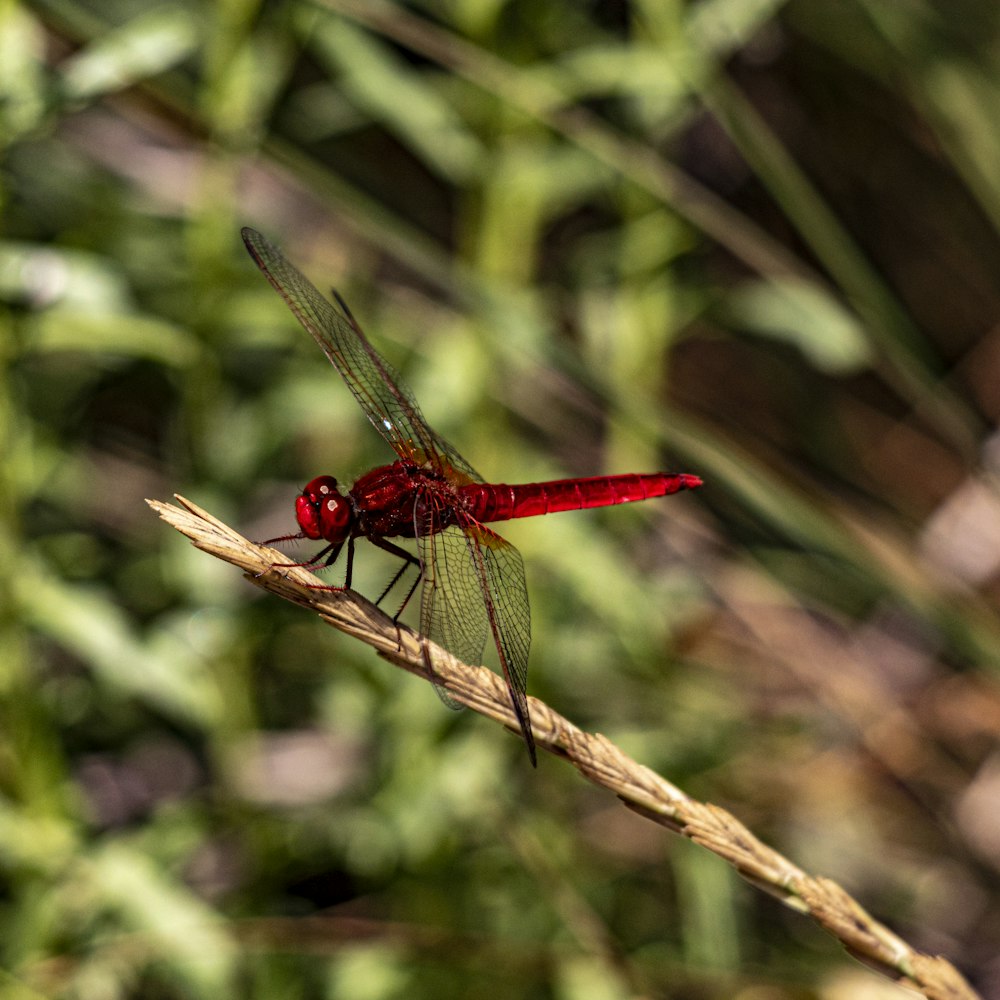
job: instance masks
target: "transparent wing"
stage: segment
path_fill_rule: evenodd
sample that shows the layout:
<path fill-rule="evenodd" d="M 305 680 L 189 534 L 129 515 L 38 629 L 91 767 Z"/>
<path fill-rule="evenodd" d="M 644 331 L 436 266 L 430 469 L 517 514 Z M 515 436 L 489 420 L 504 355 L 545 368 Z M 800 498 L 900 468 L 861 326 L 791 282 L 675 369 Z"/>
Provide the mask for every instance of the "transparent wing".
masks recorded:
<path fill-rule="evenodd" d="M 245 245 L 258 266 L 337 369 L 371 422 L 399 456 L 418 465 L 428 464 L 453 481 L 484 481 L 460 455 L 428 426 L 412 393 L 393 368 L 371 345 L 344 302 L 335 291 L 336 302 L 329 301 L 316 288 L 269 240 L 253 229 L 243 228 L 242 234 Z"/>
<path fill-rule="evenodd" d="M 536 760 L 535 747 L 529 716 L 526 693 L 528 656 L 530 645 L 530 612 L 523 563 L 517 549 L 490 529 L 466 515 L 460 525 L 429 533 L 418 524 L 417 534 L 424 576 L 421 598 L 421 629 L 428 637 L 468 663 L 480 664 L 487 634 L 493 635 L 510 698 L 533 764 Z M 446 703 L 454 704 L 445 692 L 440 692 Z"/>
<path fill-rule="evenodd" d="M 466 663 L 481 664 L 489 625 L 479 581 L 474 572 L 474 565 L 468 552 L 470 541 L 460 528 L 450 527 L 442 531 L 417 536 L 423 572 L 421 599 L 421 632 Z M 437 687 L 437 692 L 444 702 L 452 708 L 462 708 L 443 688 Z"/>

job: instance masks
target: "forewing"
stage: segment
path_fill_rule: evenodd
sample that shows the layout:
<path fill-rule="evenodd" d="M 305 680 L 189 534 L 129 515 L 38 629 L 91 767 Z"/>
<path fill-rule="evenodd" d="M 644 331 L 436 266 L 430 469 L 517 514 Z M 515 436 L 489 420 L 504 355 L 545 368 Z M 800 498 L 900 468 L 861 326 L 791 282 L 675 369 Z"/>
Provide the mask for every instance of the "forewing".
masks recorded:
<path fill-rule="evenodd" d="M 490 529 L 465 515 L 460 524 L 432 534 L 417 530 L 423 565 L 424 579 L 421 601 L 421 629 L 429 637 L 467 663 L 481 663 L 486 636 L 492 633 L 511 700 L 533 764 L 536 758 L 526 696 L 528 658 L 530 645 L 530 612 L 523 563 L 517 549 Z"/>
<path fill-rule="evenodd" d="M 393 368 L 372 346 L 338 294 L 332 303 L 263 235 L 251 228 L 243 228 L 242 235 L 247 249 L 258 266 L 337 369 L 371 422 L 400 457 L 419 465 L 427 463 L 453 480 L 452 468 L 465 479 L 481 482 L 481 478 L 455 450 L 428 426 L 411 391 Z"/>

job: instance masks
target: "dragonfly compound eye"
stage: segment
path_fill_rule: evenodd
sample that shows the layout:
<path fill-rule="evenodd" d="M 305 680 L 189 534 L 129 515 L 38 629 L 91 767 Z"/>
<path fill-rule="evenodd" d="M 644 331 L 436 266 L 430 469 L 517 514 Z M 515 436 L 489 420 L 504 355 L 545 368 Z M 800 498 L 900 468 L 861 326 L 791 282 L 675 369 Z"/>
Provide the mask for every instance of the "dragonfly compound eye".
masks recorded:
<path fill-rule="evenodd" d="M 350 504 L 339 492 L 335 491 L 321 498 L 319 508 L 319 518 L 322 537 L 329 542 L 336 543 L 345 540 L 350 533 L 350 527 L 352 516 Z"/>
<path fill-rule="evenodd" d="M 304 535 L 311 539 L 323 539 L 333 543 L 343 541 L 350 534 L 351 510 L 350 505 L 338 490 L 336 480 L 329 476 L 320 476 L 311 481 L 296 500 L 296 519 Z"/>

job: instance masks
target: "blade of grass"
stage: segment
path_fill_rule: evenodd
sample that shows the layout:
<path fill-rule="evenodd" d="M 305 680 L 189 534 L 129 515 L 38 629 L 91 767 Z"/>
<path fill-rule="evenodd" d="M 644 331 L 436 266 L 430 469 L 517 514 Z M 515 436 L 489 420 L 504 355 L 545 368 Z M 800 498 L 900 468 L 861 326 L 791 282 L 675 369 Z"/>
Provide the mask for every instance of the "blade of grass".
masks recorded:
<path fill-rule="evenodd" d="M 729 863 L 742 877 L 813 920 L 840 940 L 848 952 L 876 971 L 920 990 L 929 1000 L 972 1000 L 977 996 L 948 960 L 919 952 L 872 917 L 837 882 L 809 874 L 766 845 L 723 808 L 695 800 L 662 777 L 635 762 L 604 737 L 584 732 L 538 699 L 529 698 L 532 721 L 538 746 L 574 765 L 586 779 L 615 793 L 628 808 L 708 849 Z M 177 496 L 180 507 L 153 500 L 146 501 L 159 516 L 188 537 L 195 546 L 242 569 L 247 579 L 260 587 L 316 613 L 328 624 L 370 645 L 384 659 L 445 689 L 456 701 L 516 732 L 518 727 L 503 680 L 487 668 L 465 664 L 405 626 L 396 623 L 368 601 L 351 591 L 331 591 L 302 567 L 275 569 L 286 559 L 280 552 L 251 542 L 191 502 Z"/>

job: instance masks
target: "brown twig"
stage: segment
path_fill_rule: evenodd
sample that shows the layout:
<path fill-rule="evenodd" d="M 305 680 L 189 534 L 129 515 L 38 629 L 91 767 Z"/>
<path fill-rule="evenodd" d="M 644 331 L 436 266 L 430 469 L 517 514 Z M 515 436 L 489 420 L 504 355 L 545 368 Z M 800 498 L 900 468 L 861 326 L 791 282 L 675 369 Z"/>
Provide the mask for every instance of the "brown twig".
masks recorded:
<path fill-rule="evenodd" d="M 930 1000 L 974 1000 L 977 995 L 947 959 L 919 952 L 869 915 L 837 882 L 808 874 L 760 841 L 725 809 L 693 799 L 662 777 L 634 761 L 603 736 L 582 731 L 539 700 L 528 699 L 537 745 L 570 762 L 589 780 L 614 792 L 630 809 L 692 840 L 726 860 L 743 878 L 811 918 L 841 941 L 851 954 L 880 973 L 922 992 Z M 368 601 L 354 593 L 315 589 L 318 579 L 304 568 L 274 567 L 286 558 L 275 550 L 251 542 L 186 499 L 177 497 L 183 508 L 153 500 L 146 501 L 163 518 L 203 550 L 242 569 L 250 582 L 319 614 L 326 622 L 370 645 L 387 660 L 446 689 L 453 699 L 517 732 L 516 721 L 503 680 L 485 667 L 467 665 L 405 626 L 398 625 Z"/>

